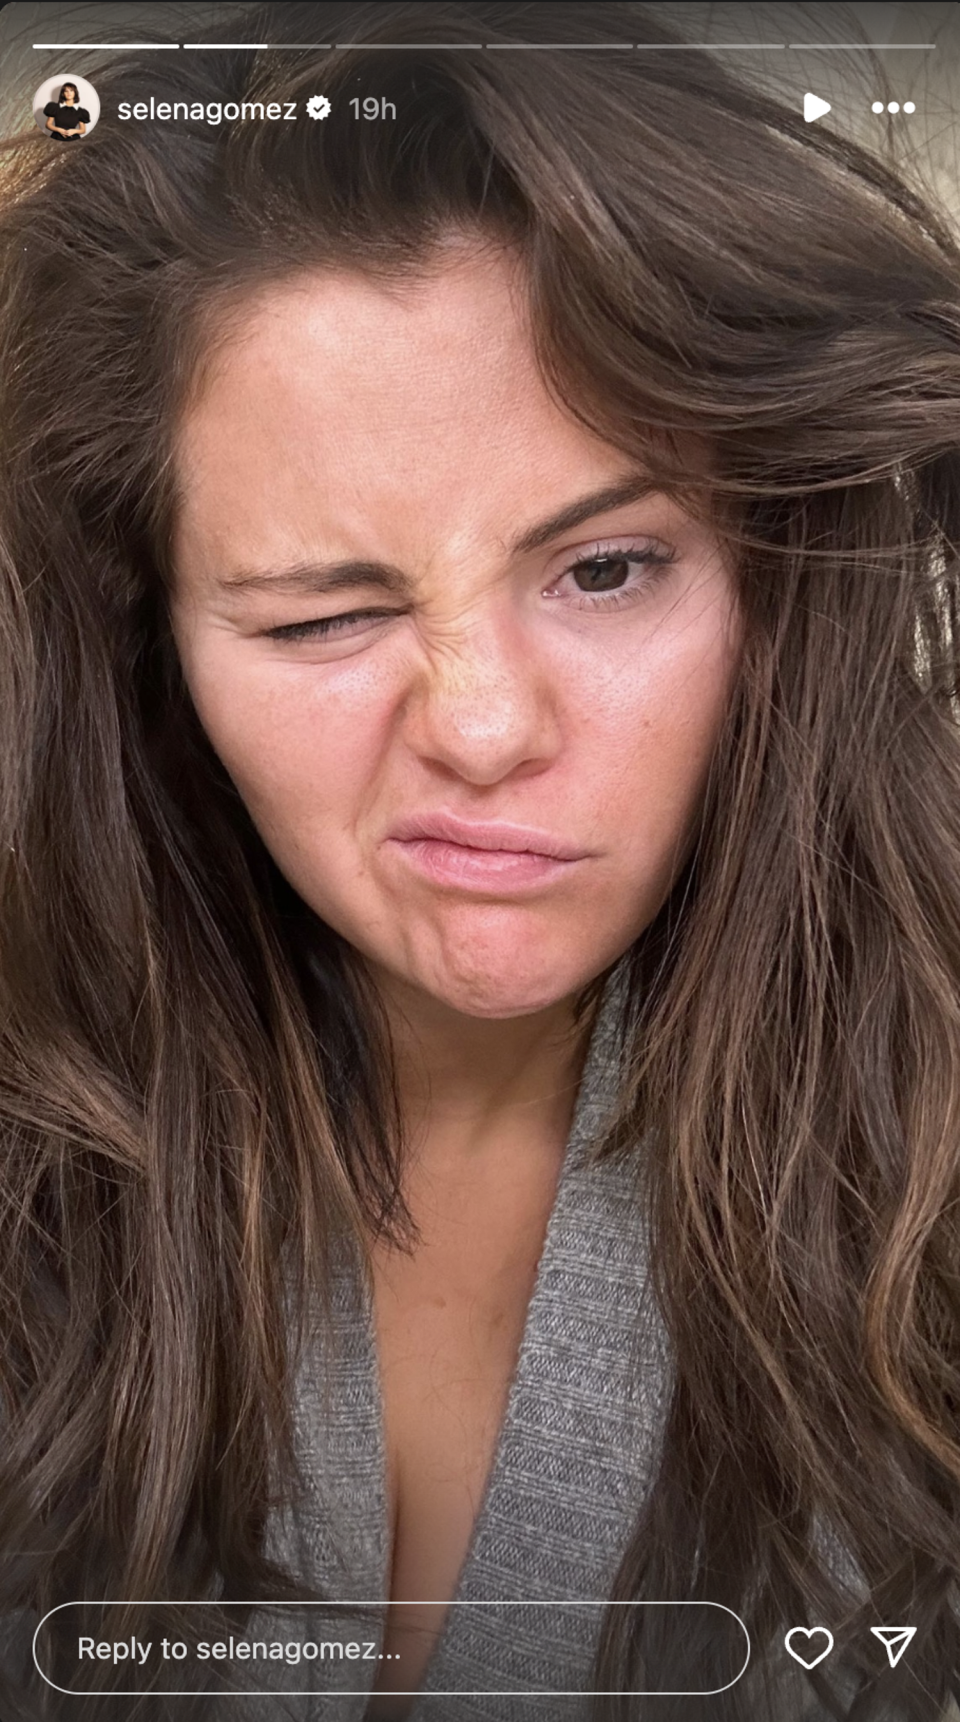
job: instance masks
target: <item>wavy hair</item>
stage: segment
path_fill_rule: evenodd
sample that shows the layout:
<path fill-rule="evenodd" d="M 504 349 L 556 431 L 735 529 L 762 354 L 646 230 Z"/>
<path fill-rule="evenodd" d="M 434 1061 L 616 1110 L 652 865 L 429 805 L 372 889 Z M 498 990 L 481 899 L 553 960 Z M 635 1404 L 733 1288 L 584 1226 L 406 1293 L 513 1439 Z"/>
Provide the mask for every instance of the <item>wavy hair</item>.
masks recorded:
<path fill-rule="evenodd" d="M 419 5 L 267 5 L 256 24 L 271 52 L 115 55 L 96 75 L 104 113 L 88 147 L 52 158 L 35 136 L 12 139 L 3 159 L 0 219 L 0 1354 L 2 1606 L 40 1611 L 72 1597 L 273 1597 L 297 1588 L 267 1557 L 266 1526 L 292 1467 L 291 1371 L 338 1242 L 404 1228 L 401 1139 L 386 1032 L 354 954 L 301 903 L 274 865 L 192 712 L 167 625 L 175 429 L 208 356 L 258 286 L 321 267 L 416 275 L 451 231 L 493 234 L 521 257 L 544 378 L 578 419 L 675 486 L 691 486 L 678 454 L 692 433 L 711 449 L 710 497 L 734 545 L 746 642 L 690 865 L 630 954 L 622 1099 L 601 1154 L 646 1153 L 636 1197 L 650 1216 L 655 1281 L 672 1347 L 671 1394 L 657 1476 L 616 1583 L 616 1599 L 710 1598 L 744 1616 L 760 1667 L 785 1623 L 834 1623 L 847 1683 L 811 1678 L 831 1714 L 934 1721 L 958 1687 L 960 1528 L 960 254 L 947 224 L 887 164 L 734 77 L 707 54 L 355 52 L 283 49 L 316 36 L 353 41 L 668 41 L 663 28 L 632 3 Z M 642 1611 L 610 1610 L 597 1687 L 624 1694 L 654 1654 L 682 1671 L 694 1649 L 655 1639 Z M 334 104 L 324 125 L 261 122 L 255 106 L 319 90 Z M 919 1628 L 909 1658 L 880 1675 L 867 1627 L 896 1620 Z M 192 106 L 177 124 L 122 122 L 116 104 L 131 95 Z M 396 122 L 357 125 L 346 108 L 361 66 L 365 90 L 396 103 Z M 713 1701 L 714 1718 L 757 1717 L 767 1699 L 756 1680 Z M 597 1715 L 643 1715 L 615 1696 Z"/>

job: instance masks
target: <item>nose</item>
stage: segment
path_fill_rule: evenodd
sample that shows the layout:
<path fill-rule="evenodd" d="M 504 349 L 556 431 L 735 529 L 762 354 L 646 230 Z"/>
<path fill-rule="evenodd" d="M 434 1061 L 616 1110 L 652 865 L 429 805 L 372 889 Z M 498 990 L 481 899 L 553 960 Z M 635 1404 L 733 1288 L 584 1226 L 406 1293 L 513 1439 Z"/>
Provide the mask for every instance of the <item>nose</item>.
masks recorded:
<path fill-rule="evenodd" d="M 406 705 L 407 741 L 422 760 L 440 766 L 475 786 L 492 785 L 518 772 L 542 770 L 556 755 L 560 745 L 559 690 L 526 633 L 508 619 L 494 620 L 488 615 L 452 632 L 448 629 L 442 642 L 434 642 L 427 652 Z"/>

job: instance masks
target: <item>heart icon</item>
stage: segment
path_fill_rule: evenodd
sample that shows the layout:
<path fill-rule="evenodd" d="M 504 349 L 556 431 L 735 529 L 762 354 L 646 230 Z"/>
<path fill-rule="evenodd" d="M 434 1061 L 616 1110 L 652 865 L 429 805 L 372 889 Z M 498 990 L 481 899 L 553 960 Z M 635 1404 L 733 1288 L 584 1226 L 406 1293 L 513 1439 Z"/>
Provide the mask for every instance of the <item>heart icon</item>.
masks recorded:
<path fill-rule="evenodd" d="M 787 1633 L 784 1640 L 785 1648 L 790 1656 L 808 1670 L 812 1669 L 829 1655 L 834 1646 L 834 1639 L 831 1632 L 822 1626 L 809 1629 L 797 1627 Z"/>

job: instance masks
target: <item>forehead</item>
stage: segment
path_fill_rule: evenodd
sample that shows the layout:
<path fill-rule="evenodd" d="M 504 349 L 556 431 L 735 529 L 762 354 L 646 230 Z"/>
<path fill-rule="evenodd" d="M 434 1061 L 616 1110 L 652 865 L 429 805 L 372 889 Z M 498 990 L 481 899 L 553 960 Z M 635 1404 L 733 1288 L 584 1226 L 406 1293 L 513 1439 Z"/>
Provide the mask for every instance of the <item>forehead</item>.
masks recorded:
<path fill-rule="evenodd" d="M 357 273 L 316 271 L 258 293 L 242 316 L 232 321 L 181 424 L 178 440 L 181 538 L 201 533 L 244 545 L 245 559 L 300 551 L 305 536 L 359 530 L 392 539 L 428 530 L 439 538 L 502 531 L 504 511 L 515 521 L 563 505 L 572 492 L 598 488 L 623 468 L 624 456 L 577 423 L 548 392 L 537 366 L 518 268 L 504 253 L 488 251 L 464 254 L 414 281 L 388 285 Z"/>

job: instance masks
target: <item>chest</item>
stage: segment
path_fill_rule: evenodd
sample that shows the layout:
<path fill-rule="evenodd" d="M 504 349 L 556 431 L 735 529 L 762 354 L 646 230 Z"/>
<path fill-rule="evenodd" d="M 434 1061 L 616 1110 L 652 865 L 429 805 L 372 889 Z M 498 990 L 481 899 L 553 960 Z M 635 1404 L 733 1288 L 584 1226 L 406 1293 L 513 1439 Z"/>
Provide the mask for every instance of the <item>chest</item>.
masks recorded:
<path fill-rule="evenodd" d="M 406 1605 L 390 1610 L 380 1688 L 393 1691 L 414 1689 L 420 1684 L 463 1567 L 496 1454 L 559 1173 L 559 1150 L 493 1175 L 494 1167 L 472 1180 L 435 1178 L 423 1183 L 412 1206 L 422 1237 L 410 1255 L 384 1251 L 374 1262 L 374 1308 L 378 1346 L 391 1544 L 390 1601 Z M 396 1706 L 382 1715 L 405 1714 Z"/>

